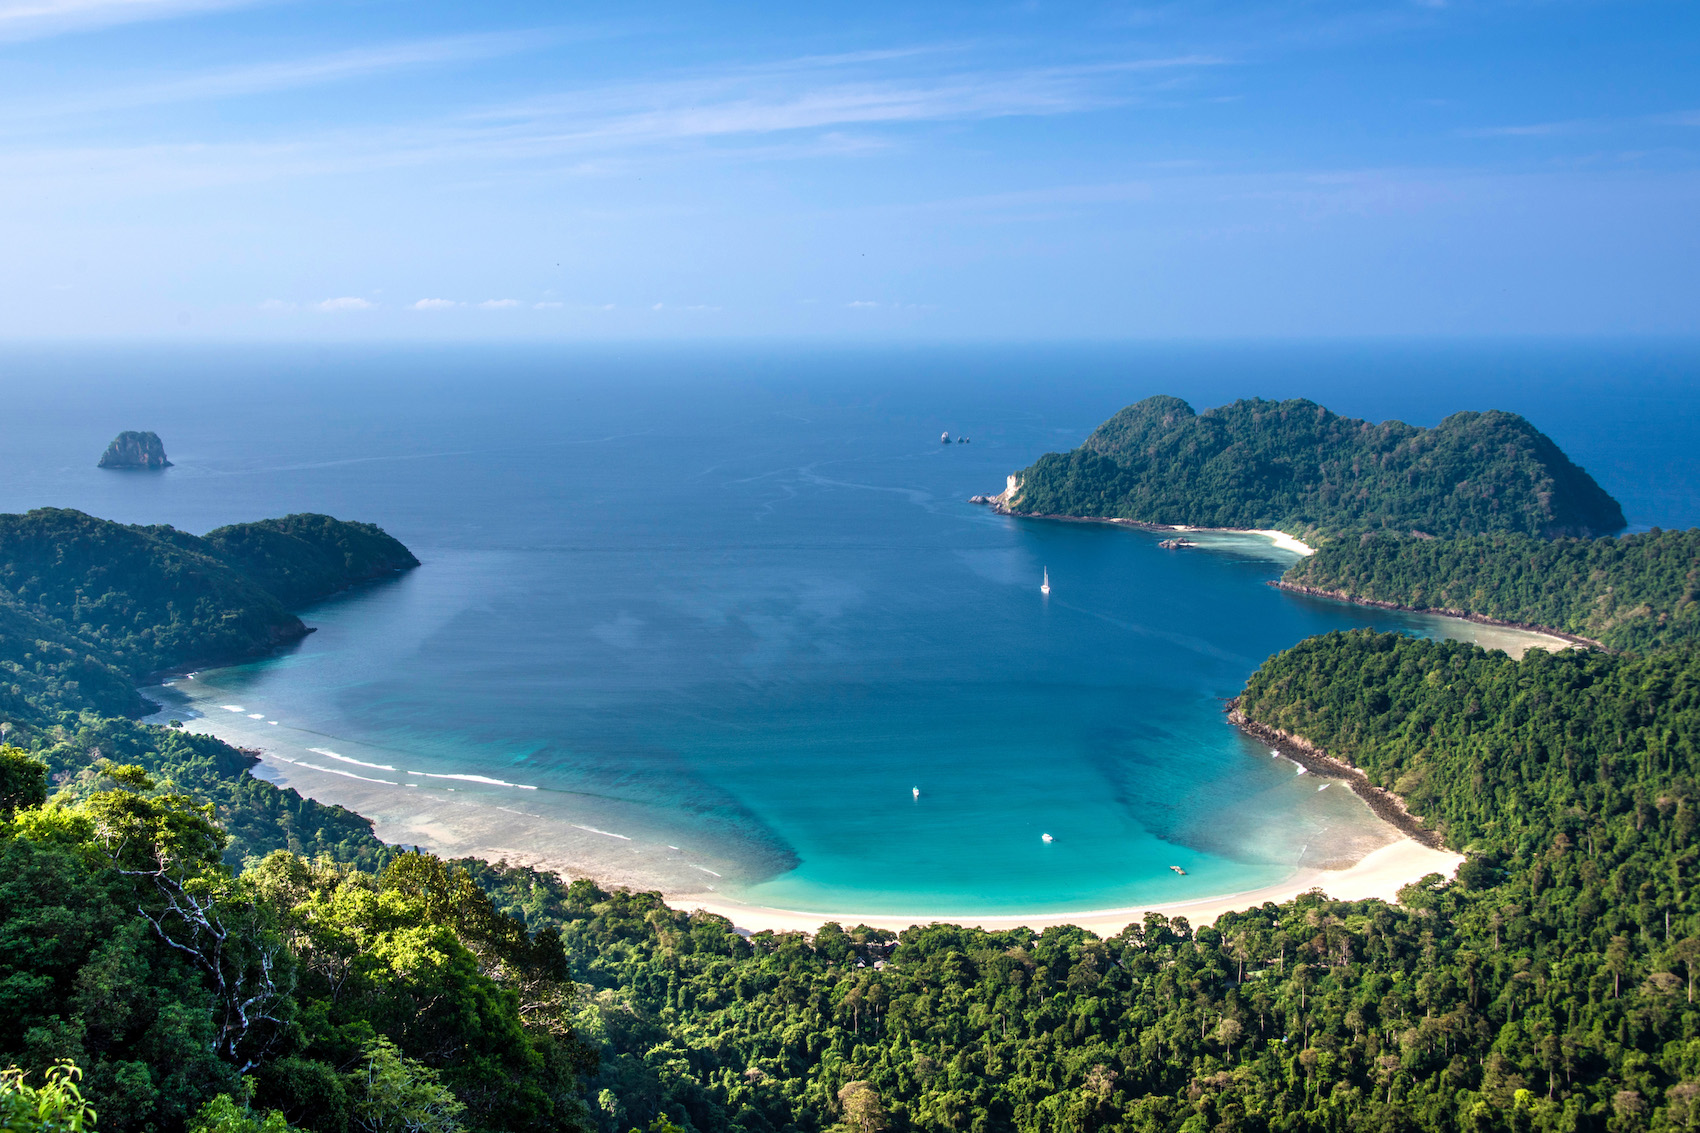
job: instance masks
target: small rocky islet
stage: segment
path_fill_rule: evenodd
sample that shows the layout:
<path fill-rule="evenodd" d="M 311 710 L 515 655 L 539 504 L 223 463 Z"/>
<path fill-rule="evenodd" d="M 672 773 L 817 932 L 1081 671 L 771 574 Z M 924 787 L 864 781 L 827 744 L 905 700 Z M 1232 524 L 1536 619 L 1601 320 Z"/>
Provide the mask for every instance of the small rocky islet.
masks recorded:
<path fill-rule="evenodd" d="M 117 469 L 162 469 L 172 466 L 166 455 L 161 439 L 153 431 L 123 431 L 114 438 L 99 460 L 98 467 Z"/>

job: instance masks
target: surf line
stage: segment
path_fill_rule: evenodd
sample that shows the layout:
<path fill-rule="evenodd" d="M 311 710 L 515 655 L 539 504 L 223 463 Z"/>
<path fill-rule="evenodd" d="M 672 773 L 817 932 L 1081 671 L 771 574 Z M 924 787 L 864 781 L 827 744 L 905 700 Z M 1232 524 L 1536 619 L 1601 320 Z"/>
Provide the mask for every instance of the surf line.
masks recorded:
<path fill-rule="evenodd" d="M 628 836 L 622 835 L 586 825 L 578 824 L 570 824 L 575 828 L 596 834 L 627 841 L 633 840 Z"/>
<path fill-rule="evenodd" d="M 409 770 L 405 774 L 430 778 L 463 781 L 518 789 L 537 790 L 537 786 L 512 783 L 485 776 L 473 774 L 430 773 Z"/>

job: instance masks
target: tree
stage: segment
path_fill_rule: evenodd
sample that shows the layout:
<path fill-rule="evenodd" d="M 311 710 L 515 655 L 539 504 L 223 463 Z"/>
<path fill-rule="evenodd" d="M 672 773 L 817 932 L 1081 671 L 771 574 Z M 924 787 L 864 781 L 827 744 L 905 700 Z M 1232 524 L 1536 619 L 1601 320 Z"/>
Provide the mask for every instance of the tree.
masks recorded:
<path fill-rule="evenodd" d="M 837 1097 L 844 1116 L 845 1123 L 860 1133 L 876 1133 L 886 1127 L 886 1115 L 878 1093 L 868 1081 L 856 1080 L 848 1083 L 838 1091 Z"/>
<path fill-rule="evenodd" d="M 1700 938 L 1690 937 L 1678 942 L 1673 951 L 1675 959 L 1683 964 L 1687 980 L 1687 1001 L 1692 1005 L 1694 1001 L 1694 981 L 1696 964 L 1700 962 Z"/>
<path fill-rule="evenodd" d="M 363 1047 L 361 1064 L 348 1074 L 354 1122 L 365 1133 L 460 1133 L 465 1107 L 440 1080 L 436 1072 L 419 1062 L 403 1057 L 395 1044 L 380 1036 Z"/>
<path fill-rule="evenodd" d="M 1232 1048 L 1239 1041 L 1243 1034 L 1243 1027 L 1237 1020 L 1230 1016 L 1225 1016 L 1220 1021 L 1215 1032 L 1216 1041 L 1225 1047 L 1228 1061 L 1232 1062 Z"/>
<path fill-rule="evenodd" d="M 0 819 L 8 819 L 20 809 L 37 806 L 45 802 L 47 795 L 47 766 L 18 747 L 7 744 L 0 747 Z"/>
<path fill-rule="evenodd" d="M 229 1095 L 220 1094 L 204 1105 L 190 1124 L 188 1133 L 297 1133 L 288 1124 L 283 1114 L 276 1111 L 267 1111 L 258 1117 L 245 1107 L 238 1106 Z"/>
<path fill-rule="evenodd" d="M 1606 969 L 1611 973 L 1613 980 L 1613 998 L 1619 998 L 1621 978 L 1629 973 L 1631 964 L 1630 942 L 1627 936 L 1617 935 L 1611 938 L 1606 955 Z"/>

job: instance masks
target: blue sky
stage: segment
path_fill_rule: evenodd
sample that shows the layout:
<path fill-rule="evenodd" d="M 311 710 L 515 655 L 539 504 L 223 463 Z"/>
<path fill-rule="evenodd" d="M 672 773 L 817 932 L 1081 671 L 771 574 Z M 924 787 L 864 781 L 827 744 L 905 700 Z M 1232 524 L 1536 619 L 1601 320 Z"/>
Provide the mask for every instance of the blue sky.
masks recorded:
<path fill-rule="evenodd" d="M 854 340 L 1487 334 L 1692 334 L 1700 331 L 1700 11 L 1696 1 L 1076 4 L 441 4 L 425 0 L 0 0 L 0 336 L 471 339 L 795 336 Z"/>

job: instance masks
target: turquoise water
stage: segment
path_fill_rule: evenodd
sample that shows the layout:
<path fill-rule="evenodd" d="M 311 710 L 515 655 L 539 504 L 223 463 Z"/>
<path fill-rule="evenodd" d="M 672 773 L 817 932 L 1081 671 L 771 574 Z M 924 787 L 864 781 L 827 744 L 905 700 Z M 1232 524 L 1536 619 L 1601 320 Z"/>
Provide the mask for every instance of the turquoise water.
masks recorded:
<path fill-rule="evenodd" d="M 66 505 L 118 518 L 204 530 L 220 522 L 307 509 L 380 522 L 420 553 L 421 570 L 306 613 L 320 630 L 290 654 L 183 682 L 168 710 L 272 752 L 265 774 L 351 806 L 434 812 L 414 841 L 462 815 L 513 822 L 513 845 L 620 880 L 723 894 L 788 908 L 906 913 L 1078 911 L 1241 891 L 1375 845 L 1386 833 L 1344 789 L 1324 789 L 1225 724 L 1223 703 L 1265 656 L 1310 634 L 1359 624 L 1437 633 L 1440 622 L 1298 598 L 1266 587 L 1293 559 L 1255 536 L 1224 537 L 1197 551 L 1163 552 L 1151 534 L 1096 525 L 1014 521 L 966 503 L 1045 451 L 1069 447 L 1122 403 L 1164 389 L 1210 404 L 1237 393 L 1291 394 L 1302 369 L 1283 350 L 1227 356 L 1237 370 L 1182 352 L 801 354 L 728 348 L 699 357 L 684 353 L 337 353 L 140 355 L 143 381 L 113 384 L 107 356 L 35 356 L 23 367 L 59 366 L 51 394 L 30 386 L 35 421 L 4 506 Z M 1679 350 L 1599 385 L 1609 359 L 1571 359 L 1570 381 L 1540 389 L 1450 365 L 1423 389 L 1356 383 L 1343 360 L 1313 353 L 1309 393 L 1345 411 L 1431 423 L 1453 409 L 1497 406 L 1526 412 L 1604 479 L 1639 522 L 1689 522 L 1685 445 L 1642 454 L 1677 477 L 1638 476 L 1620 453 L 1593 463 L 1586 448 L 1617 421 L 1602 407 L 1662 396 L 1691 425 L 1692 396 L 1669 378 L 1692 360 Z M 178 467 L 151 478 L 95 472 L 92 460 L 120 427 L 158 429 Z M 1376 372 L 1421 364 L 1395 351 Z M 974 443 L 939 445 L 943 428 Z"/>

